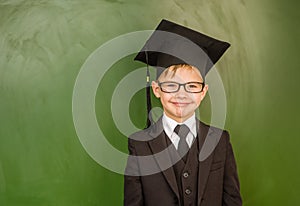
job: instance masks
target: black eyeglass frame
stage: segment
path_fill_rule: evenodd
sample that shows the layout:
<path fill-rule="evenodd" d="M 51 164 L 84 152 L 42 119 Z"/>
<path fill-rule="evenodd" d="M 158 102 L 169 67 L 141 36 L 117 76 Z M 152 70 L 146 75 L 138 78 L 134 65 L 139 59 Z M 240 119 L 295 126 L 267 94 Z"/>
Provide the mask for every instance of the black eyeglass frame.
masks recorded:
<path fill-rule="evenodd" d="M 169 93 L 175 93 L 179 91 L 181 87 L 182 86 L 183 86 L 184 90 L 189 93 L 200 93 L 202 92 L 205 85 L 205 82 L 195 82 L 195 81 L 183 83 L 183 84 L 177 82 L 171 81 L 161 82 L 157 81 L 158 85 L 160 88 L 162 92 Z M 162 89 L 161 85 L 165 83 L 174 83 L 180 86 L 178 88 L 176 91 L 168 92 Z M 201 91 L 197 92 L 192 92 L 187 90 L 186 87 L 187 84 L 189 84 L 192 83 L 201 84 L 202 86 Z"/>

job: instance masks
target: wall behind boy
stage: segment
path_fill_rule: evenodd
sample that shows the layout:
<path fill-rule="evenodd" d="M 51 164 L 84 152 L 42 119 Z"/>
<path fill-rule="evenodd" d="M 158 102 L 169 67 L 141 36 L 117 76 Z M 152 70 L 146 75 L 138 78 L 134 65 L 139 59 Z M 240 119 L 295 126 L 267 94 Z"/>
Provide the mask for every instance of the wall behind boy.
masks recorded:
<path fill-rule="evenodd" d="M 89 157 L 79 141 L 75 131 L 72 119 L 72 94 L 76 76 L 87 57 L 98 47 L 105 42 L 124 33 L 146 29 L 154 29 L 162 17 L 231 42 L 232 46 L 217 66 L 223 80 L 227 96 L 227 120 L 225 128 L 230 130 L 239 168 L 240 178 L 245 205 L 298 205 L 299 184 L 299 169 L 298 135 L 299 111 L 298 106 L 300 102 L 297 79 L 300 73 L 297 49 L 299 45 L 299 2 L 291 0 L 287 1 L 255 0 L 250 2 L 234 0 L 226 1 L 188 1 L 169 0 L 161 2 L 157 0 L 151 1 L 132 0 L 128 1 L 23 1 L 1 0 L 0 5 L 0 164 L 0 205 L 122 205 L 122 175 L 116 174 L 102 167 Z M 96 110 L 100 126 L 110 143 L 122 151 L 126 151 L 126 138 L 115 128 L 110 111 L 110 99 L 117 83 L 129 72 L 143 65 L 136 63 L 131 63 L 132 56 L 121 60 L 113 66 L 100 84 L 96 99 Z M 137 115 L 144 111 L 144 93 L 141 91 L 133 97 L 130 114 L 132 121 L 142 129 L 145 116 Z M 204 121 L 209 122 L 209 102 L 208 99 L 201 110 Z"/>

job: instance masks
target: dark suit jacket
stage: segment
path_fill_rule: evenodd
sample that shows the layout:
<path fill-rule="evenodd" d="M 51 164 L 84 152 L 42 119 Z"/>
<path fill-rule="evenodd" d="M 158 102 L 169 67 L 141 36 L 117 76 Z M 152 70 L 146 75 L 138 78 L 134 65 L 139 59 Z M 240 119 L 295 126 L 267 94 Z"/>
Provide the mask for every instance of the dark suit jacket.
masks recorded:
<path fill-rule="evenodd" d="M 175 175 L 172 166 L 174 163 L 171 161 L 167 152 L 167 146 L 163 132 L 162 119 L 149 128 L 131 135 L 128 141 L 128 145 L 130 156 L 128 159 L 124 180 L 124 205 L 129 206 L 172 206 L 179 205 L 179 194 Z M 196 205 L 200 206 L 241 206 L 242 202 L 240 194 L 239 182 L 235 160 L 231 144 L 230 144 L 228 132 L 209 126 L 197 120 L 198 131 L 199 157 L 198 182 L 198 196 Z"/>

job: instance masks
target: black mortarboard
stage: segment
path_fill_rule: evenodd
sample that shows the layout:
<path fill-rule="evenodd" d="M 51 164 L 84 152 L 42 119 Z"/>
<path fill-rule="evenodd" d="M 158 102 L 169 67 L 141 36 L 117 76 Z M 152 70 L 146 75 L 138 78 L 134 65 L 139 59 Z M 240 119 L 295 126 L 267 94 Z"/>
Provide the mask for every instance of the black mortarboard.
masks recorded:
<path fill-rule="evenodd" d="M 188 64 L 198 68 L 204 80 L 207 73 L 212 67 L 221 57 L 226 50 L 230 47 L 229 43 L 218 40 L 185 27 L 166 20 L 162 20 L 156 29 L 147 41 L 144 46 L 134 59 L 145 63 L 157 68 L 157 78 L 164 69 L 172 65 L 181 64 Z M 149 115 L 151 109 L 150 90 L 150 82 L 149 71 L 147 67 L 147 100 L 148 122 L 149 127 L 151 123 Z"/>

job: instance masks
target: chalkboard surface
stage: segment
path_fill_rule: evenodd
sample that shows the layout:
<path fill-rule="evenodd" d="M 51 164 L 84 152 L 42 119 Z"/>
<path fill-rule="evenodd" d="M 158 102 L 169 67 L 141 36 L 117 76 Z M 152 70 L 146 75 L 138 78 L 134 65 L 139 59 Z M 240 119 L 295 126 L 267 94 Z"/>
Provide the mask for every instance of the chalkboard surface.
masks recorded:
<path fill-rule="evenodd" d="M 91 157 L 79 138 L 74 125 L 72 110 L 72 98 L 75 81 L 84 63 L 95 50 L 108 41 L 120 35 L 130 32 L 155 28 L 158 22 L 163 18 L 171 20 L 215 37 L 229 41 L 232 46 L 217 65 L 226 92 L 227 104 L 227 114 L 225 128 L 229 130 L 237 161 L 241 184 L 241 189 L 245 206 L 256 205 L 299 205 L 299 146 L 300 141 L 298 131 L 300 99 L 298 93 L 299 62 L 298 58 L 299 38 L 299 1 L 247 1 L 237 0 L 223 1 L 215 0 L 209 1 L 195 0 L 187 1 L 169 0 L 165 1 L 115 0 L 84 1 L 44 0 L 0 0 L 0 206 L 57 206 L 122 205 L 123 193 L 123 176 L 100 164 Z M 145 65 L 132 61 L 134 54 L 129 54 L 115 62 L 103 78 L 98 87 L 95 98 L 95 113 L 99 126 L 110 144 L 123 153 L 127 152 L 126 135 L 119 131 L 112 114 L 111 105 L 114 90 L 123 77 Z M 127 112 L 133 125 L 140 129 L 144 127 L 145 119 L 145 92 L 140 90 L 133 95 Z M 200 108 L 201 117 L 204 122 L 210 123 L 210 102 L 208 97 Z M 154 106 L 159 106 L 159 101 L 153 100 Z"/>

